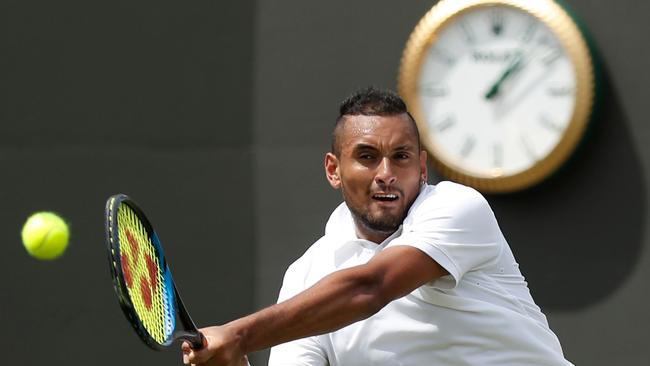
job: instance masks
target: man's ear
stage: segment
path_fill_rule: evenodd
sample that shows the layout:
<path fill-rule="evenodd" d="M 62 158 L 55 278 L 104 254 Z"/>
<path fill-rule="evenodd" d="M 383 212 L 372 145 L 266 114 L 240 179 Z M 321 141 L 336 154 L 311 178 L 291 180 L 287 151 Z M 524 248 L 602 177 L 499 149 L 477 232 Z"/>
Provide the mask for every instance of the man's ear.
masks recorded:
<path fill-rule="evenodd" d="M 327 179 L 331 186 L 335 189 L 339 189 L 341 185 L 340 175 L 339 168 L 339 161 L 337 157 L 333 153 L 329 152 L 325 156 L 324 166 Z"/>

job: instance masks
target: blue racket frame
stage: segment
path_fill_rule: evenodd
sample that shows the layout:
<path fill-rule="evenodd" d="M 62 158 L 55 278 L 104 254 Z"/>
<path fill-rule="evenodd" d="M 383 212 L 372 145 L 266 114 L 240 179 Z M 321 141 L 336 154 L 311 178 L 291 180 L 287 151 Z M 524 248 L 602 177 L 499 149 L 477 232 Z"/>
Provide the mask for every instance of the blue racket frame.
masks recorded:
<path fill-rule="evenodd" d="M 107 199 L 105 211 L 105 227 L 109 266 L 114 288 L 120 304 L 121 309 L 141 340 L 148 346 L 155 350 L 163 350 L 172 345 L 174 341 L 180 339 L 188 341 L 194 349 L 202 349 L 204 341 L 203 336 L 198 330 L 187 311 L 184 305 L 173 280 L 160 240 L 146 216 L 140 207 L 125 194 L 116 194 Z M 163 300 L 168 310 L 165 319 L 165 341 L 161 344 L 151 336 L 142 323 L 136 311 L 128 291 L 122 268 L 117 214 L 119 207 L 124 204 L 128 206 L 136 215 L 144 227 L 152 241 L 161 271 L 161 276 L 168 290 Z"/>

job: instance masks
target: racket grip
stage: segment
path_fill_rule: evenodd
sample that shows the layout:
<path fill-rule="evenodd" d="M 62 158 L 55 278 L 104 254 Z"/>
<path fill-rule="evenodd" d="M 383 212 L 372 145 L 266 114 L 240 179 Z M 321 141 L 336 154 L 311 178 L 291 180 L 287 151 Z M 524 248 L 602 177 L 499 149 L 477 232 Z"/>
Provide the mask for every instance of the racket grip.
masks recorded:
<path fill-rule="evenodd" d="M 201 332 L 197 331 L 195 332 L 187 332 L 187 333 L 180 336 L 180 338 L 181 338 L 189 343 L 190 343 L 191 348 L 197 350 L 207 346 L 205 338 Z"/>

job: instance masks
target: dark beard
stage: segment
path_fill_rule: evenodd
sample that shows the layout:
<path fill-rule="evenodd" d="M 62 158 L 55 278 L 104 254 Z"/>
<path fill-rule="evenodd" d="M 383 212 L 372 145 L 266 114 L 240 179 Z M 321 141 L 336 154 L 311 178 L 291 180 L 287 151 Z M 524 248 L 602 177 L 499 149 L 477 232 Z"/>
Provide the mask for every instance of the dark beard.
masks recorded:
<path fill-rule="evenodd" d="M 402 217 L 385 217 L 375 218 L 371 217 L 368 213 L 363 213 L 356 210 L 355 208 L 348 206 L 352 214 L 354 220 L 356 224 L 364 227 L 370 230 L 378 233 L 387 234 L 391 234 L 395 232 L 400 226 L 405 217 L 403 214 Z"/>

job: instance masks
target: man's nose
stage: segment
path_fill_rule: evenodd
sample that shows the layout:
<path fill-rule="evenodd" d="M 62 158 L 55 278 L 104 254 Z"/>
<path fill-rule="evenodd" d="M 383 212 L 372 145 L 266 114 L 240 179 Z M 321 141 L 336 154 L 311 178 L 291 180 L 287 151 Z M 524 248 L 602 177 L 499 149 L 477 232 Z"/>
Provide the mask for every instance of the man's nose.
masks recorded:
<path fill-rule="evenodd" d="M 377 172 L 375 179 L 378 184 L 389 185 L 395 183 L 396 177 L 393 171 L 392 163 L 390 159 L 385 157 L 381 161 L 378 167 Z"/>

